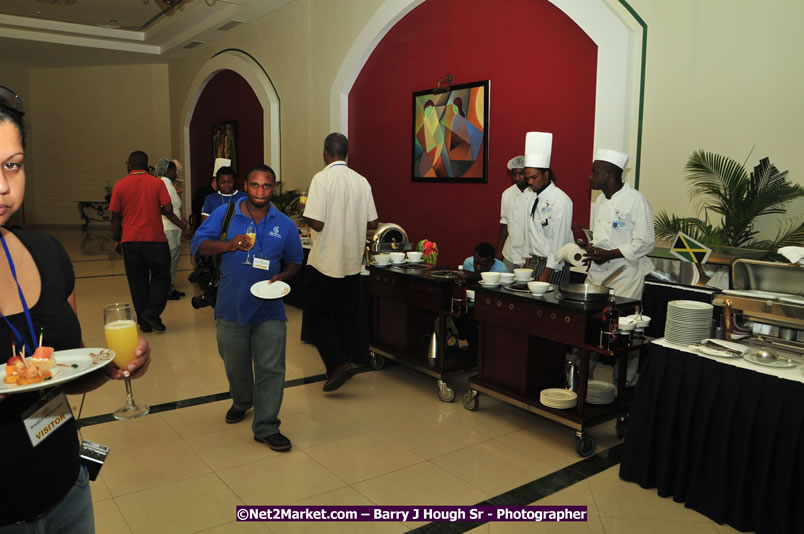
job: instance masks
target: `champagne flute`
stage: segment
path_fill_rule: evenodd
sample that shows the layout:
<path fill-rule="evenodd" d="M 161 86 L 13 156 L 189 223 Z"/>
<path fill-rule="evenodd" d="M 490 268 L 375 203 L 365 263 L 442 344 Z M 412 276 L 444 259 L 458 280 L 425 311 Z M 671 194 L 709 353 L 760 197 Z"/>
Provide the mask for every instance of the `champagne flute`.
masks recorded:
<path fill-rule="evenodd" d="M 138 342 L 137 324 L 134 320 L 131 305 L 126 303 L 117 303 L 104 306 L 104 331 L 107 347 L 115 353 L 114 363 L 123 371 L 125 382 L 127 399 L 124 407 L 117 410 L 113 413 L 114 419 L 133 419 L 149 413 L 149 406 L 137 406 L 134 401 L 129 373 L 126 367 L 135 357 L 135 353 Z"/>
<path fill-rule="evenodd" d="M 250 242 L 249 250 L 247 253 L 247 257 L 243 264 L 249 265 L 251 264 L 250 259 L 250 253 L 253 248 L 255 244 L 256 238 L 256 227 L 252 220 L 248 225 L 246 231 L 246 235 Z"/>

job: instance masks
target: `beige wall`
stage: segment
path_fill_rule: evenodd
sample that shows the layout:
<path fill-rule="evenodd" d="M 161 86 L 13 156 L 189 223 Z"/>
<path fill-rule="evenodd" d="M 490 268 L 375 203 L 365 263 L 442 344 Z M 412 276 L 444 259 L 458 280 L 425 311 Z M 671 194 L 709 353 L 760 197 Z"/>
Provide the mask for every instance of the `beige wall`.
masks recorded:
<path fill-rule="evenodd" d="M 195 89 L 192 84 L 201 67 L 216 53 L 227 48 L 241 49 L 254 57 L 269 75 L 275 86 L 281 102 L 281 151 L 282 157 L 280 178 L 291 188 L 307 185 L 314 174 L 323 166 L 322 157 L 323 139 L 329 132 L 329 106 L 330 92 L 335 74 L 354 39 L 381 1 L 377 0 L 343 0 L 336 2 L 325 0 L 299 0 L 269 15 L 236 28 L 229 35 L 210 44 L 200 46 L 181 58 L 170 63 L 171 121 L 174 126 L 172 140 L 174 147 L 184 147 L 182 108 Z"/>
<path fill-rule="evenodd" d="M 662 209 L 684 215 L 692 214 L 683 168 L 690 154 L 700 148 L 726 155 L 742 163 L 753 149 L 747 165 L 752 168 L 765 155 L 780 169 L 789 169 L 791 179 L 804 185 L 804 154 L 800 148 L 804 138 L 804 107 L 801 100 L 804 87 L 804 65 L 798 56 L 804 48 L 804 35 L 799 27 L 804 18 L 804 3 L 799 0 L 770 0 L 759 3 L 752 0 L 629 0 L 648 26 L 647 56 L 641 189 L 649 198 L 656 212 Z M 768 219 L 760 226 L 772 235 L 777 231 L 774 219 Z M 804 213 L 804 200 L 788 208 L 788 213 Z"/>
<path fill-rule="evenodd" d="M 31 224 L 79 224 L 81 221 L 74 200 L 103 200 L 107 181 L 112 185 L 126 174 L 124 163 L 132 150 L 144 150 L 154 163 L 162 156 L 170 156 L 170 105 L 166 64 L 79 68 L 61 68 L 35 69 L 30 71 L 32 105 L 30 119 L 34 146 L 35 172 L 29 177 L 27 190 L 34 195 L 33 204 L 26 212 L 26 223 Z"/>

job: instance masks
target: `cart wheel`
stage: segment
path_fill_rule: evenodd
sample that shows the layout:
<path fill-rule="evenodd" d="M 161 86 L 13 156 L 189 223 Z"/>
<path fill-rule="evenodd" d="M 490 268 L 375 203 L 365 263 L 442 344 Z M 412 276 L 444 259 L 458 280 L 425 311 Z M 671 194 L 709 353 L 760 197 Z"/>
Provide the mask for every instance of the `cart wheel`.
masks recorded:
<path fill-rule="evenodd" d="M 372 352 L 370 355 L 370 367 L 373 369 L 378 370 L 382 369 L 385 365 L 385 358 Z"/>
<path fill-rule="evenodd" d="M 446 382 L 439 380 L 438 383 L 438 395 L 440 399 L 444 402 L 451 402 L 455 399 L 455 394 L 453 390 L 448 386 Z"/>
<path fill-rule="evenodd" d="M 576 451 L 580 457 L 587 457 L 592 455 L 595 449 L 596 445 L 596 441 L 594 437 L 587 433 L 577 433 L 576 438 Z"/>
<path fill-rule="evenodd" d="M 622 416 L 616 420 L 616 434 L 619 439 L 623 439 L 626 433 L 627 425 L 627 416 Z"/>
<path fill-rule="evenodd" d="M 478 392 L 474 390 L 470 389 L 466 393 L 463 398 L 463 404 L 466 409 L 470 411 L 476 411 L 479 405 Z"/>

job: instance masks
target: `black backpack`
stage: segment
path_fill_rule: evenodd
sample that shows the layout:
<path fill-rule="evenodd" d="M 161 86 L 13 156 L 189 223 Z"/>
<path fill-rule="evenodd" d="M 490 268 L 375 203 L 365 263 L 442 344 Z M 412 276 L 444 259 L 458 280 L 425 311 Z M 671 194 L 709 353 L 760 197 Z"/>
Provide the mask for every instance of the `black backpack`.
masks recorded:
<path fill-rule="evenodd" d="M 194 308 L 199 309 L 208 306 L 215 306 L 217 297 L 217 292 L 220 276 L 220 272 L 219 268 L 221 261 L 221 255 L 215 255 L 213 256 L 201 256 L 196 258 L 196 270 L 198 274 L 198 282 L 202 291 L 201 295 L 192 298 L 191 303 Z M 234 214 L 236 202 L 231 202 L 228 205 L 221 227 L 219 238 L 221 241 L 226 240 L 229 227 Z"/>

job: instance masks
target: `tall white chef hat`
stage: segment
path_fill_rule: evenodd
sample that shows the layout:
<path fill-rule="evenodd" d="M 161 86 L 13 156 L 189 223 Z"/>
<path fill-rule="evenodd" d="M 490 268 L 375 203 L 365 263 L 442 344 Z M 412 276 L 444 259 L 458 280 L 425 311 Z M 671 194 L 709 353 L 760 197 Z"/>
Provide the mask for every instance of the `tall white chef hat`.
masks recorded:
<path fill-rule="evenodd" d="M 524 163 L 524 167 L 539 168 L 550 168 L 552 145 L 552 133 L 538 132 L 528 132 L 526 135 L 526 141 Z"/>
<path fill-rule="evenodd" d="M 615 165 L 621 169 L 624 169 L 628 162 L 629 158 L 627 154 L 617 151 L 609 149 L 598 149 L 595 159 L 596 160 L 606 161 Z"/>
<path fill-rule="evenodd" d="M 520 155 L 510 159 L 507 164 L 508 170 L 519 169 L 524 168 L 524 156 Z"/>
<path fill-rule="evenodd" d="M 215 161 L 214 165 L 213 176 L 216 176 L 218 171 L 221 167 L 226 167 L 231 165 L 231 160 L 226 158 L 216 158 Z"/>

